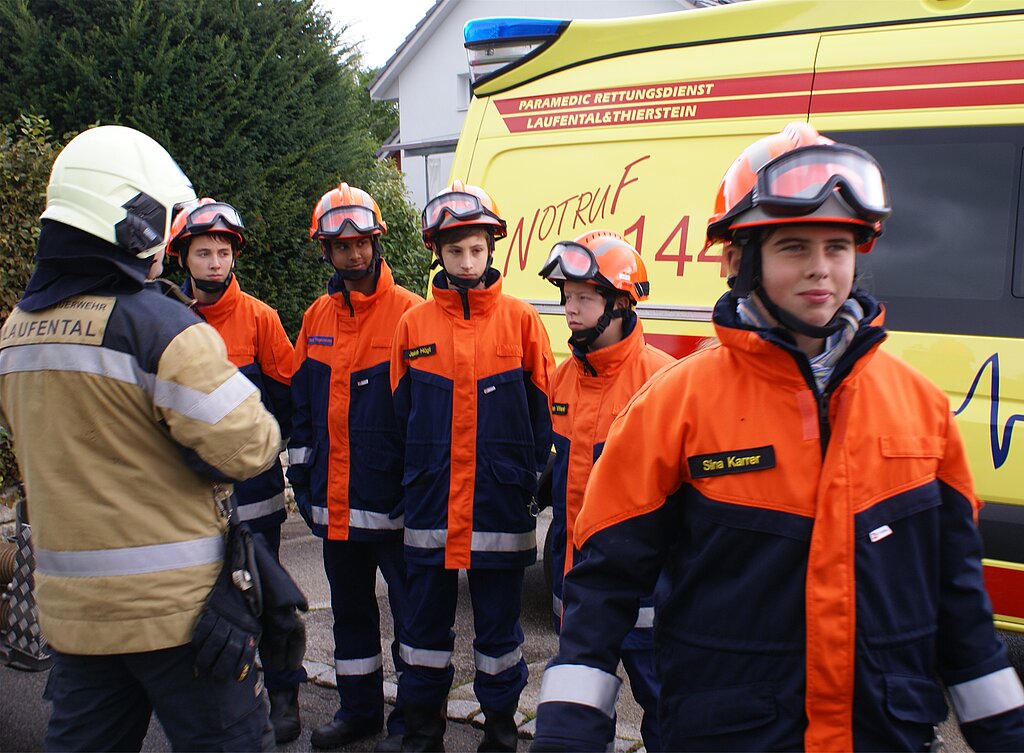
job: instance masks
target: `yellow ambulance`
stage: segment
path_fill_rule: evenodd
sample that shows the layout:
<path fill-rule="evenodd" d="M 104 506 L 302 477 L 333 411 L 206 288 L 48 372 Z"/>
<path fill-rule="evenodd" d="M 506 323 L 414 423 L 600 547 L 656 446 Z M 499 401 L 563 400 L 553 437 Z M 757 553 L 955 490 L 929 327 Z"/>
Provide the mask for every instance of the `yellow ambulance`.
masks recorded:
<path fill-rule="evenodd" d="M 859 259 L 862 284 L 885 303 L 891 335 L 885 346 L 925 372 L 947 392 L 965 438 L 979 493 L 987 503 L 981 514 L 987 582 L 1001 628 L 1024 632 L 1024 423 L 1024 310 L 1024 3 L 1020 0 L 757 0 L 720 4 L 705 0 L 708 7 L 655 16 L 612 20 L 484 19 L 467 23 L 465 34 L 474 92 L 451 175 L 487 188 L 508 220 L 509 237 L 498 245 L 493 264 L 506 276 L 505 291 L 528 300 L 541 311 L 556 350 L 565 356 L 567 335 L 556 289 L 537 275 L 552 244 L 597 226 L 620 232 L 641 252 L 652 279 L 651 299 L 639 309 L 652 344 L 681 357 L 710 334 L 711 307 L 726 288 L 719 247 L 702 252 L 705 225 L 721 175 L 744 146 L 794 120 L 807 120 L 834 140 L 860 145 L 878 158 L 887 173 L 895 211 L 873 253 Z"/>

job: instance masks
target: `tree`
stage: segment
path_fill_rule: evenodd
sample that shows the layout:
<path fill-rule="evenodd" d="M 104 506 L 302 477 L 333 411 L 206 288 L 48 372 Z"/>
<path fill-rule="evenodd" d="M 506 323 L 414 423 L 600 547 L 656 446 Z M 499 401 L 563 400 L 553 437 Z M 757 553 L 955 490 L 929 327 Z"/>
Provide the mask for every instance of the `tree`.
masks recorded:
<path fill-rule="evenodd" d="M 371 180 L 394 181 L 396 174 L 382 172 L 373 159 L 381 131 L 389 133 L 398 122 L 394 110 L 372 105 L 363 84 L 369 74 L 359 68 L 358 50 L 342 43 L 343 28 L 333 29 L 326 14 L 306 0 L 53 0 L 0 0 L 0 22 L 9 32 L 10 42 L 0 47 L 0 123 L 14 120 L 26 107 L 47 116 L 58 132 L 79 130 L 95 122 L 127 124 L 153 136 L 170 151 L 202 194 L 235 204 L 246 222 L 248 245 L 239 258 L 238 271 L 246 289 L 277 307 L 288 331 L 297 332 L 304 309 L 323 289 L 325 270 L 308 238 L 309 219 L 315 200 L 340 181 L 366 186 Z"/>

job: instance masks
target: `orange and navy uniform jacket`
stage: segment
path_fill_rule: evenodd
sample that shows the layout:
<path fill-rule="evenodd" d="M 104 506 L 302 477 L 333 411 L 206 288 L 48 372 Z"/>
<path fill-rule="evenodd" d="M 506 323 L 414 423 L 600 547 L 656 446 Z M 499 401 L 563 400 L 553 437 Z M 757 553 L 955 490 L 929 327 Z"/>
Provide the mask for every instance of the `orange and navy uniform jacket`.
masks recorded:
<path fill-rule="evenodd" d="M 389 377 L 391 347 L 397 324 L 403 313 L 424 299 L 396 284 L 387 263 L 382 260 L 374 293 L 349 292 L 336 274 L 329 281 L 326 294 L 318 298 L 305 313 L 295 349 L 295 372 L 292 383 L 294 412 L 288 476 L 298 496 L 308 493 L 311 504 L 312 530 L 315 535 L 333 540 L 369 541 L 399 537 L 403 523 L 401 514 L 391 514 L 400 509 L 402 461 L 401 446 L 395 421 Z"/>
<path fill-rule="evenodd" d="M 550 455 L 551 433 L 548 394 L 554 363 L 547 335 L 536 311 L 526 303 L 501 293 L 501 274 L 491 268 L 486 275 L 487 288 L 464 291 L 449 287 L 443 270 L 433 278 L 433 298 L 401 317 L 392 352 L 391 377 L 396 413 L 405 448 L 405 545 L 407 561 L 455 569 L 524 567 L 536 560 L 536 525 L 529 508 L 540 472 Z"/>
<path fill-rule="evenodd" d="M 734 301 L 726 294 L 712 315 L 720 342 L 663 369 L 646 384 L 612 425 L 600 461 L 596 464 L 574 532 L 580 557 L 566 578 L 560 650 L 543 677 L 535 742 L 540 750 L 595 750 L 613 735 L 619 645 L 636 620 L 638 600 L 658 582 L 654 640 L 662 686 L 660 720 L 664 750 L 924 750 L 947 713 L 942 684 L 949 692 L 968 743 L 976 750 L 1024 750 L 1024 691 L 992 624 L 991 606 L 983 585 L 976 499 L 963 445 L 944 394 L 912 368 L 877 347 L 884 338 L 880 306 L 866 295 L 856 294 L 867 314 L 823 390 L 817 389 L 805 356 L 776 330 L 755 330 L 738 323 Z"/>
<path fill-rule="evenodd" d="M 293 348 L 276 311 L 264 302 L 241 290 L 237 277 L 233 276 L 222 297 L 212 304 L 195 306 L 196 313 L 217 330 L 226 346 L 229 360 L 259 389 L 264 406 L 274 415 L 280 427 L 282 439 L 287 440 L 291 423 L 291 408 L 290 383 L 292 368 Z M 247 522 L 254 531 L 261 531 L 281 525 L 286 520 L 284 471 L 277 459 L 270 468 L 253 478 L 235 484 L 234 496 L 240 520 Z M 186 295 L 193 297 L 192 282 L 189 276 L 181 287 Z"/>
<path fill-rule="evenodd" d="M 556 451 L 552 472 L 552 522 L 555 550 L 552 554 L 554 613 L 560 619 L 563 574 L 573 565 L 573 533 L 575 520 L 583 504 L 584 492 L 595 462 L 601 453 L 612 421 L 647 379 L 662 367 L 674 361 L 671 356 L 645 342 L 641 321 L 633 313 L 626 321 L 626 335 L 621 341 L 587 353 L 576 351 L 556 368 L 552 391 L 552 418 L 554 446 Z M 650 648 L 654 614 L 652 597 L 648 596 L 642 601 L 636 627 L 642 631 L 634 631 L 628 639 L 626 648 Z"/>

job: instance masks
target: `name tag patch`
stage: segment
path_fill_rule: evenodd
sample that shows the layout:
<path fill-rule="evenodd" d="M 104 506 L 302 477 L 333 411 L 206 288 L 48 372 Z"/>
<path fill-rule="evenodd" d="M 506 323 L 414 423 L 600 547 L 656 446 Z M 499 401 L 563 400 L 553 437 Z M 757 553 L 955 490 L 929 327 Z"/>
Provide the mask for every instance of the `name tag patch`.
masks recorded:
<path fill-rule="evenodd" d="M 419 346 L 409 349 L 403 350 L 403 358 L 406 360 L 414 360 L 421 357 L 433 355 L 437 352 L 436 344 L 431 344 Z"/>
<path fill-rule="evenodd" d="M 310 335 L 307 339 L 307 344 L 311 345 L 332 346 L 334 338 L 332 336 Z"/>
<path fill-rule="evenodd" d="M 567 415 L 569 410 L 569 403 L 553 403 L 552 408 L 552 413 L 555 415 Z"/>
<path fill-rule="evenodd" d="M 754 448 L 742 449 L 687 458 L 691 478 L 699 478 L 733 474 L 767 469 L 775 467 L 775 455 L 773 445 Z"/>

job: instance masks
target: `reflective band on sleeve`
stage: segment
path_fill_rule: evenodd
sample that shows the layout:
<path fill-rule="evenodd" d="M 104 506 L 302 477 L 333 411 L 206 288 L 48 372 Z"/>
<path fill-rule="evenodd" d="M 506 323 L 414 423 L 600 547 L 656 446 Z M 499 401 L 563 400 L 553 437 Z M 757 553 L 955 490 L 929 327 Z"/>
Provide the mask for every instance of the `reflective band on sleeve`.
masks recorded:
<path fill-rule="evenodd" d="M 183 385 L 163 380 L 156 380 L 153 395 L 154 402 L 158 407 L 170 409 L 188 418 L 201 421 L 210 425 L 215 425 L 243 402 L 247 398 L 259 389 L 241 372 L 237 372 L 210 393 L 205 393 Z"/>
<path fill-rule="evenodd" d="M 285 496 L 283 492 L 268 499 L 250 503 L 242 504 L 237 506 L 237 514 L 240 521 L 247 521 L 257 519 L 284 509 L 285 505 Z"/>
<path fill-rule="evenodd" d="M 445 545 L 447 537 L 447 529 L 411 529 L 406 526 L 404 534 L 404 545 L 420 548 L 430 549 L 443 548 Z"/>
<path fill-rule="evenodd" d="M 354 659 L 335 659 L 336 674 L 340 676 L 354 677 L 370 675 L 383 667 L 382 656 L 379 654 L 373 657 Z"/>
<path fill-rule="evenodd" d="M 638 616 L 634 627 L 642 629 L 649 628 L 653 628 L 655 612 L 653 607 L 641 607 L 638 612 Z"/>
<path fill-rule="evenodd" d="M 987 718 L 1019 707 L 1024 705 L 1024 690 L 1014 668 L 1008 667 L 984 676 L 948 687 L 948 690 L 959 721 L 965 723 Z"/>
<path fill-rule="evenodd" d="M 398 517 L 393 519 L 386 513 L 375 512 L 350 508 L 350 513 L 349 517 L 350 527 L 373 530 L 397 530 L 402 528 L 404 524 L 404 515 Z"/>
<path fill-rule="evenodd" d="M 531 549 L 536 546 L 536 534 L 535 529 L 527 532 L 521 533 L 483 532 L 474 531 L 472 535 L 471 544 L 472 551 L 491 552 L 517 552 Z"/>
<path fill-rule="evenodd" d="M 329 513 L 326 507 L 313 505 L 311 511 L 311 516 L 314 523 L 316 524 L 325 526 L 329 524 Z"/>
<path fill-rule="evenodd" d="M 563 611 L 562 601 L 560 597 L 553 595 L 552 598 L 552 608 L 554 615 L 560 619 L 562 615 Z"/>
<path fill-rule="evenodd" d="M 438 669 L 445 669 L 451 665 L 452 652 L 435 650 L 421 649 L 414 648 L 403 643 L 399 643 L 399 655 L 408 665 Z"/>
<path fill-rule="evenodd" d="M 516 649 L 500 657 L 490 657 L 478 651 L 474 651 L 475 662 L 476 668 L 484 673 L 492 676 L 517 666 L 522 659 L 521 647 L 517 647 Z"/>
<path fill-rule="evenodd" d="M 196 540 L 118 549 L 71 551 L 55 551 L 40 549 L 35 550 L 36 571 L 48 575 L 70 577 L 92 577 L 132 575 L 187 568 L 222 561 L 224 552 L 224 539 L 216 535 Z"/>
<path fill-rule="evenodd" d="M 556 665 L 550 667 L 544 672 L 539 697 L 539 703 L 552 702 L 562 702 L 579 704 L 597 709 L 610 718 L 614 718 L 615 708 L 621 685 L 619 678 L 596 668 L 583 665 Z"/>
<path fill-rule="evenodd" d="M 312 448 L 308 447 L 297 447 L 295 448 L 289 448 L 287 452 L 288 460 L 289 464 L 308 464 L 312 454 Z"/>

